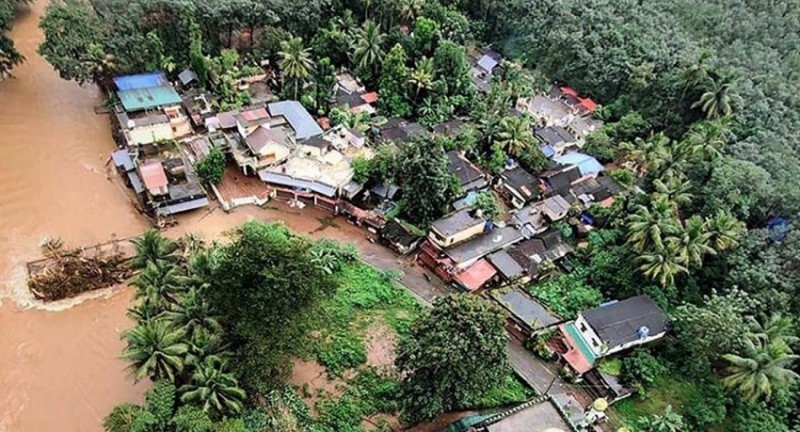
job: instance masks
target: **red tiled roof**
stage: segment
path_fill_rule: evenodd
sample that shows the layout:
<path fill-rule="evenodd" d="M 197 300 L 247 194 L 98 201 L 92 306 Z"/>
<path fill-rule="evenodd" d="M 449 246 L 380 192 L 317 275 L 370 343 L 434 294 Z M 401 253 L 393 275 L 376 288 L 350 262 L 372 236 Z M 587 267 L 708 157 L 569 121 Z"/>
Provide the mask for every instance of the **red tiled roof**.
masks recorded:
<path fill-rule="evenodd" d="M 377 92 L 371 92 L 360 95 L 361 99 L 366 103 L 371 104 L 376 102 L 378 98 L 378 96 Z"/>
<path fill-rule="evenodd" d="M 241 116 L 247 121 L 252 121 L 267 118 L 269 117 L 266 108 L 259 108 L 241 112 Z"/>
<path fill-rule="evenodd" d="M 564 359 L 574 370 L 580 374 L 582 374 L 592 369 L 592 366 L 587 358 L 583 354 L 577 344 L 568 333 L 564 325 L 560 325 L 559 328 L 564 340 L 568 346 L 568 351 L 561 355 Z"/>
<path fill-rule="evenodd" d="M 497 274 L 497 270 L 485 259 L 481 259 L 467 269 L 453 276 L 453 279 L 459 283 L 471 292 L 480 288 L 489 280 Z"/>
<path fill-rule="evenodd" d="M 596 109 L 597 105 L 591 98 L 579 98 L 581 106 L 590 112 L 592 112 Z"/>
<path fill-rule="evenodd" d="M 318 119 L 317 118 L 317 122 L 323 130 L 326 130 L 330 128 L 330 121 L 328 117 L 322 117 Z"/>
<path fill-rule="evenodd" d="M 162 163 L 159 161 L 150 161 L 140 165 L 140 170 L 144 184 L 149 189 L 156 189 L 167 186 L 168 182 Z"/>
<path fill-rule="evenodd" d="M 561 86 L 560 89 L 562 93 L 573 97 L 578 98 L 578 94 L 575 90 L 570 87 L 566 86 Z"/>

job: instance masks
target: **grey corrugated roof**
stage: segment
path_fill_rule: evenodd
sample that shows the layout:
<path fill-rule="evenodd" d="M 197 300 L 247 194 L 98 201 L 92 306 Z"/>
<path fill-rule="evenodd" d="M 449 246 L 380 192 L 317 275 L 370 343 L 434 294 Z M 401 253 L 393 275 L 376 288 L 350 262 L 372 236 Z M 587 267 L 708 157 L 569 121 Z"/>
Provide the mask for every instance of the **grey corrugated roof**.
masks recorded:
<path fill-rule="evenodd" d="M 128 171 L 127 176 L 131 186 L 137 194 L 143 193 L 145 189 L 137 172 L 135 171 Z"/>
<path fill-rule="evenodd" d="M 525 274 L 525 269 L 510 256 L 508 252 L 504 250 L 500 250 L 487 256 L 488 261 L 499 271 L 504 278 L 510 281 L 520 278 Z"/>
<path fill-rule="evenodd" d="M 446 237 L 447 237 L 476 225 L 486 223 L 483 219 L 473 215 L 474 210 L 470 208 L 465 208 L 444 217 L 434 222 L 430 227 Z"/>
<path fill-rule="evenodd" d="M 617 302 L 600 306 L 586 311 L 581 314 L 603 342 L 611 348 L 638 340 L 640 335 L 636 332 L 642 327 L 648 327 L 650 337 L 668 330 L 669 318 L 649 296 L 641 295 Z"/>
<path fill-rule="evenodd" d="M 298 179 L 282 174 L 263 170 L 258 173 L 261 180 L 265 182 L 290 187 L 300 189 L 305 189 L 330 197 L 334 197 L 336 194 L 336 188 L 322 183 Z"/>
<path fill-rule="evenodd" d="M 195 72 L 188 68 L 186 68 L 177 75 L 179 79 L 183 85 L 186 85 L 198 79 L 198 77 L 195 73 Z"/>
<path fill-rule="evenodd" d="M 279 115 L 285 117 L 294 130 L 297 139 L 305 139 L 317 135 L 321 135 L 323 131 L 306 109 L 297 101 L 288 100 L 271 103 L 268 106 L 270 115 L 275 116 Z"/>
<path fill-rule="evenodd" d="M 513 227 L 506 226 L 502 228 L 497 228 L 465 243 L 459 245 L 445 251 L 446 255 L 451 258 L 454 262 L 460 264 L 481 257 L 498 250 L 502 249 L 523 239 L 522 233 Z"/>
<path fill-rule="evenodd" d="M 208 206 L 209 202 L 207 198 L 204 197 L 193 200 L 167 206 L 156 209 L 159 216 L 166 216 L 175 214 L 200 208 Z"/>
<path fill-rule="evenodd" d="M 530 297 L 520 291 L 514 290 L 509 290 L 508 292 L 495 296 L 505 308 L 518 318 L 526 323 L 533 329 L 543 328 L 559 322 L 560 320 L 548 312 L 546 308 Z"/>
<path fill-rule="evenodd" d="M 487 72 L 491 72 L 498 64 L 498 61 L 488 55 L 484 55 L 478 60 L 477 65 Z"/>

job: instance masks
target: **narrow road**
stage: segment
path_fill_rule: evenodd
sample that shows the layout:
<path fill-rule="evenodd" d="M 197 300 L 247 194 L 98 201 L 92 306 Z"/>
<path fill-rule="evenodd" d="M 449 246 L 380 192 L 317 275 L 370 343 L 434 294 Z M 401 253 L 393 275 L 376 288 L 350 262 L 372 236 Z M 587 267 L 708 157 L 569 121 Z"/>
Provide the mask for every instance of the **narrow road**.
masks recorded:
<path fill-rule="evenodd" d="M 509 337 L 507 354 L 509 362 L 517 375 L 540 394 L 549 393 L 565 410 L 571 419 L 576 422 L 583 418 L 583 407 L 591 398 L 581 390 L 564 382 L 557 374 L 525 348 L 519 340 L 513 337 Z M 359 242 L 358 246 L 363 260 L 377 268 L 384 270 L 402 271 L 402 277 L 398 282 L 428 306 L 438 297 L 458 292 L 455 288 L 448 286 L 427 269 L 416 263 L 412 257 L 398 257 L 392 250 L 377 244 Z"/>

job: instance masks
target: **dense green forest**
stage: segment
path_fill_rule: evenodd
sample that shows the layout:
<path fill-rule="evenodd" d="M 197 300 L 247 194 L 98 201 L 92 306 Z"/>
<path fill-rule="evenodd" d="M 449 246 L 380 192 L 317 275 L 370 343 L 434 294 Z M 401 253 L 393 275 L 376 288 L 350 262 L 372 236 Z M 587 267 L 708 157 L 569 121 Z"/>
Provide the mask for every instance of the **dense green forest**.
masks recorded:
<path fill-rule="evenodd" d="M 532 290 L 566 316 L 605 300 L 645 293 L 655 298 L 672 316 L 675 330 L 664 344 L 634 353 L 623 363 L 624 380 L 640 389 L 640 396 L 617 406 L 622 423 L 645 430 L 659 430 L 637 419 L 662 415 L 667 406 L 685 430 L 790 431 L 800 428 L 797 321 L 800 310 L 800 236 L 795 229 L 800 201 L 800 1 L 714 0 L 695 2 L 685 0 L 393 1 L 258 1 L 68 0 L 52 4 L 41 24 L 47 38 L 39 50 L 64 78 L 106 84 L 113 74 L 159 69 L 172 73 L 190 65 L 228 108 L 247 103 L 230 83 L 263 58 L 281 70 L 282 96 L 301 100 L 313 112 L 352 127 L 366 128 L 369 120 L 329 105 L 332 77 L 339 66 L 353 70 L 369 88 L 378 90 L 380 114 L 415 119 L 427 127 L 458 116 L 468 123 L 455 138 L 421 139 L 398 152 L 379 147 L 377 158 L 357 163 L 357 177 L 368 181 L 391 180 L 406 189 L 401 215 L 423 227 L 443 214 L 456 194 L 443 151 L 458 148 L 491 173 L 499 173 L 510 155 L 531 171 L 540 171 L 546 164 L 531 133 L 532 119 L 512 113 L 516 98 L 547 90 L 553 81 L 563 82 L 601 103 L 596 114 L 606 125 L 588 137 L 586 151 L 617 168 L 609 174 L 641 192 L 609 209 L 594 209 L 600 225 L 579 254 L 576 271 Z M 506 57 L 486 94 L 478 94 L 471 85 L 467 52 L 489 43 Z M 266 369 L 239 367 L 238 378 L 265 384 L 281 365 L 277 361 Z M 231 330 L 256 359 L 265 346 L 247 343 L 253 330 L 239 326 Z M 330 290 L 321 276 L 307 285 Z M 293 339 L 289 334 L 273 342 L 281 347 Z M 224 313 L 226 300 L 213 298 Z M 443 407 L 459 406 L 432 399 Z"/>

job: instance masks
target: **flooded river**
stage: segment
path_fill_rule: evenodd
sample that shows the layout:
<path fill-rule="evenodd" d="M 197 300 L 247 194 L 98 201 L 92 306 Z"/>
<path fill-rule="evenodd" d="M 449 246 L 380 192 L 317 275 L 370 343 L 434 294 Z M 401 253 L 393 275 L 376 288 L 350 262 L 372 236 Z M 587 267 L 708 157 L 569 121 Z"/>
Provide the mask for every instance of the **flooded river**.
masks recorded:
<path fill-rule="evenodd" d="M 114 234 L 123 237 L 139 233 L 146 225 L 127 203 L 127 199 L 116 184 L 106 180 L 105 163 L 113 146 L 106 117 L 93 115 L 93 106 L 100 102 L 98 90 L 62 80 L 35 51 L 42 36 L 37 24 L 47 0 L 38 0 L 18 21 L 10 35 L 28 60 L 14 71 L 17 78 L 0 82 L 0 304 L 0 432 L 101 431 L 100 420 L 117 402 L 140 400 L 143 386 L 134 386 L 124 370 L 126 365 L 118 358 L 123 346 L 118 333 L 131 325 L 124 314 L 131 293 L 126 287 L 107 293 L 104 297 L 66 309 L 66 305 L 58 305 L 62 312 L 34 309 L 25 293 L 23 262 L 38 257 L 38 243 L 47 236 L 63 237 L 68 244 L 81 245 L 104 241 Z"/>

